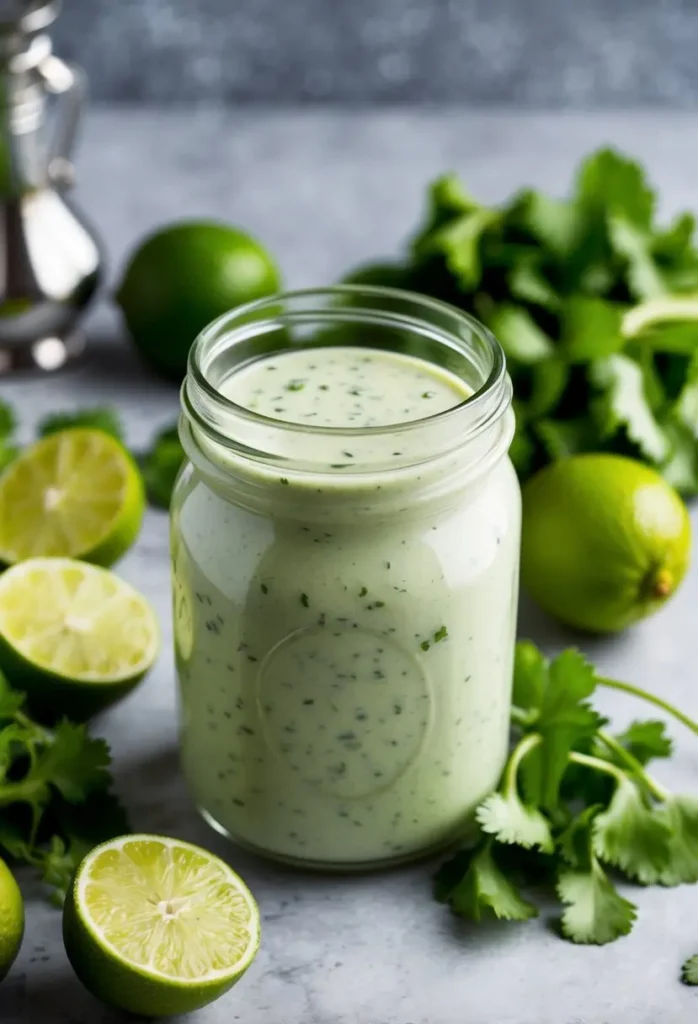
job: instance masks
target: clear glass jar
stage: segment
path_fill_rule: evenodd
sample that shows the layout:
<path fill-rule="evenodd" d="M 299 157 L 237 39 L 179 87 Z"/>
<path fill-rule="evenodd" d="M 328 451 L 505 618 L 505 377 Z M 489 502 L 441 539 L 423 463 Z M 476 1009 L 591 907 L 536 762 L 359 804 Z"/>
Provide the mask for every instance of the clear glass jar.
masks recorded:
<path fill-rule="evenodd" d="M 383 289 L 345 287 L 289 294 L 242 307 L 211 324 L 194 343 L 182 396 L 181 438 L 189 460 L 176 486 L 171 515 L 176 659 L 180 690 L 182 752 L 185 775 L 198 808 L 213 826 L 248 848 L 284 861 L 337 869 L 370 867 L 407 860 L 450 843 L 498 780 L 506 755 L 518 583 L 520 492 L 507 452 L 512 436 L 511 386 L 499 344 L 479 323 L 455 309 L 420 296 Z M 435 383 L 420 394 L 428 400 L 449 382 L 463 389 L 447 409 L 377 426 L 316 426 L 249 409 L 254 389 L 240 402 L 244 371 L 278 370 L 280 358 L 313 359 L 307 381 L 285 383 L 286 395 L 305 386 L 329 391 L 312 373 L 365 368 L 366 390 L 385 414 L 389 384 L 426 366 Z"/>

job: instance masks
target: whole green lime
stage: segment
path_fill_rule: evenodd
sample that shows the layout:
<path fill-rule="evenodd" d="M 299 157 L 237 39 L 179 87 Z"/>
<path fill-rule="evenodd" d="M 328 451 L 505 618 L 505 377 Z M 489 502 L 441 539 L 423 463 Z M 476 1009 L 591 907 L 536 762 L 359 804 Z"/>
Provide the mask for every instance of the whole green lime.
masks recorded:
<path fill-rule="evenodd" d="M 9 971 L 19 951 L 24 933 L 24 909 L 22 897 L 18 886 L 12 874 L 6 864 L 0 858 L 0 982 Z"/>
<path fill-rule="evenodd" d="M 691 529 L 687 509 L 677 493 L 653 469 L 626 457 L 602 454 L 573 456 L 544 468 L 526 484 L 523 491 L 522 582 L 542 608 L 569 625 L 599 633 L 617 632 L 656 611 L 675 593 L 687 570 L 690 556 Z"/>
<path fill-rule="evenodd" d="M 280 276 L 273 259 L 258 241 L 237 228 L 210 222 L 184 222 L 163 228 L 145 239 L 131 256 L 116 296 L 135 346 L 146 361 L 159 371 L 169 376 L 180 378 L 185 374 L 189 349 L 197 334 L 214 319 L 241 304 L 271 295 L 280 290 Z"/>

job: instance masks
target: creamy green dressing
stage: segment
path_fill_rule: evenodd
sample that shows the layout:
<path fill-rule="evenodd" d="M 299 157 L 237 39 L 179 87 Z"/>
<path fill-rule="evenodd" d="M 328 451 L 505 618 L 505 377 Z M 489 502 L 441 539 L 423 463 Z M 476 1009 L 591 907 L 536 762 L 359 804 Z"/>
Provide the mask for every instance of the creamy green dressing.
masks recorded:
<path fill-rule="evenodd" d="M 222 393 L 244 407 L 271 418 L 313 426 L 368 428 L 414 421 L 451 408 L 463 401 L 469 392 L 465 384 L 455 376 L 421 359 L 403 354 L 349 347 L 338 347 L 284 353 L 272 358 L 256 361 L 234 374 L 221 388 Z"/>
<path fill-rule="evenodd" d="M 346 866 L 404 859 L 449 840 L 497 780 L 505 756 L 517 583 L 519 500 L 514 472 L 506 459 L 492 468 L 485 479 L 436 509 L 404 509 L 386 519 L 364 504 L 358 521 L 307 504 L 305 513 L 292 501 L 295 486 L 275 480 L 272 511 L 256 512 L 216 493 L 191 471 L 179 487 L 173 521 L 176 644 L 182 703 L 182 741 L 185 770 L 198 805 L 217 827 L 249 846 L 285 859 Z M 262 358 L 238 370 L 220 389 L 235 402 L 271 418 L 323 427 L 365 428 L 407 422 L 455 407 L 469 392 L 457 377 L 415 357 L 349 347 L 306 350 Z M 350 434 L 340 436 L 334 456 L 341 465 L 351 464 Z M 348 475 L 332 487 L 352 503 L 356 485 Z M 323 494 L 321 477 L 312 491 Z M 421 476 L 413 470 L 415 492 Z"/>

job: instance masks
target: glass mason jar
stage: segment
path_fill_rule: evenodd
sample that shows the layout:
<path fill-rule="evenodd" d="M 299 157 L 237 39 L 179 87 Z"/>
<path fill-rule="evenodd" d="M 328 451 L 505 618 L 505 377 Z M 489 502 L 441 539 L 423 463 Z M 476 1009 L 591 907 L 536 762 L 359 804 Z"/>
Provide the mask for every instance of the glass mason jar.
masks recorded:
<path fill-rule="evenodd" d="M 194 343 L 182 395 L 181 436 L 188 460 L 176 487 L 171 510 L 176 660 L 180 689 L 182 765 L 195 801 L 209 823 L 246 847 L 287 862 L 339 869 L 372 867 L 406 860 L 447 844 L 464 828 L 478 802 L 496 786 L 507 750 L 518 581 L 520 492 L 507 452 L 512 436 L 511 388 L 502 351 L 488 330 L 460 311 L 418 295 L 377 288 L 344 287 L 286 294 L 239 308 L 208 326 Z"/>

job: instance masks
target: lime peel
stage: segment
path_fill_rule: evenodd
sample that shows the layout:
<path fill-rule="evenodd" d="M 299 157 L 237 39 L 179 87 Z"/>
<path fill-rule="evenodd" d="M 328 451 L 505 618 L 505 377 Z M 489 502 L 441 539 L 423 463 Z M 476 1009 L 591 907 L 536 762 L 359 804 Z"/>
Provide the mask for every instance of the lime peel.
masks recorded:
<path fill-rule="evenodd" d="M 24 909 L 22 897 L 16 881 L 6 864 L 0 858 L 0 982 L 6 976 L 15 960 L 20 949 L 24 933 Z"/>

